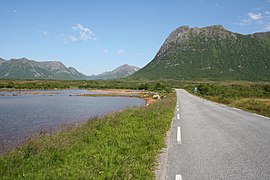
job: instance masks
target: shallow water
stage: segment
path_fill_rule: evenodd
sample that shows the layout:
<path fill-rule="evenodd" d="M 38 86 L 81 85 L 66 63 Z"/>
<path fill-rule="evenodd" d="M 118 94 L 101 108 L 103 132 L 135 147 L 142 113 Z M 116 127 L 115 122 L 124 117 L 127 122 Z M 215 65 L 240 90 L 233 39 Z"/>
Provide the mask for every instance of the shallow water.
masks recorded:
<path fill-rule="evenodd" d="M 145 104 L 144 100 L 139 98 L 117 97 L 101 97 L 73 96 L 85 92 L 73 90 L 71 91 L 55 91 L 51 94 L 37 94 L 33 95 L 29 94 L 21 94 L 14 96 L 0 96 L 0 154 L 18 145 L 33 134 L 41 132 L 49 133 L 59 129 L 61 127 L 73 124 L 79 124 L 88 120 L 89 118 L 103 115 L 110 112 L 120 110 L 134 106 L 141 106 Z"/>

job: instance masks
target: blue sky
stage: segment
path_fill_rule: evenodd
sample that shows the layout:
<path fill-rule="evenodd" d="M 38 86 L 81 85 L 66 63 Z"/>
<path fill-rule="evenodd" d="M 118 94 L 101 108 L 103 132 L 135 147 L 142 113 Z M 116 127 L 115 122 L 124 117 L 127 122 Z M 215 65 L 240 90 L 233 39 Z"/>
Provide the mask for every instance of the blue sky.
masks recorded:
<path fill-rule="evenodd" d="M 58 60 L 62 62 L 67 66 L 71 66 L 88 75 L 100 73 L 104 71 L 111 70 L 123 64 L 128 64 L 142 67 L 151 61 L 162 44 L 171 31 L 182 25 L 186 25 L 192 27 L 202 27 L 217 24 L 223 25 L 226 29 L 243 34 L 266 31 L 270 31 L 270 0 L 165 0 L 162 1 L 156 0 L 49 0 L 0 0 L 0 21 L 1 25 L 0 32 L 0 57 L 5 59 L 26 57 L 27 58 L 39 61 L 50 60 Z"/>

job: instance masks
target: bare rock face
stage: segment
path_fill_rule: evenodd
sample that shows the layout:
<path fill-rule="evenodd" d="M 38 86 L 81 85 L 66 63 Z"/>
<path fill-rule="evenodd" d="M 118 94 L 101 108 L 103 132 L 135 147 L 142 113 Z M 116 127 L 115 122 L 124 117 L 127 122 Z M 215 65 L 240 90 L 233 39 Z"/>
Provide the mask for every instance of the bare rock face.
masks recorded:
<path fill-rule="evenodd" d="M 160 49 L 157 54 L 157 57 L 165 53 L 170 46 L 171 43 L 183 44 L 187 42 L 191 39 L 201 36 L 205 38 L 205 41 L 207 41 L 214 38 L 218 41 L 221 41 L 225 39 L 235 39 L 237 38 L 235 34 L 227 30 L 221 25 L 215 25 L 203 28 L 194 27 L 196 28 L 191 28 L 188 26 L 181 26 L 175 30 L 171 33 L 170 34 Z"/>

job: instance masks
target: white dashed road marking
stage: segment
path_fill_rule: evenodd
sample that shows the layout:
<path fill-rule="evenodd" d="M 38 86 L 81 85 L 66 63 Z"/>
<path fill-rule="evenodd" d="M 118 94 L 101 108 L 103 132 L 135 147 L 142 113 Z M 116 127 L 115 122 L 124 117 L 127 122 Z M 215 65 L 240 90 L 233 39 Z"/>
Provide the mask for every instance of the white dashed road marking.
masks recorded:
<path fill-rule="evenodd" d="M 179 125 L 177 128 L 177 143 L 180 144 L 181 144 L 181 130 Z"/>
<path fill-rule="evenodd" d="M 180 175 L 176 175 L 175 180 L 182 180 L 182 176 Z"/>

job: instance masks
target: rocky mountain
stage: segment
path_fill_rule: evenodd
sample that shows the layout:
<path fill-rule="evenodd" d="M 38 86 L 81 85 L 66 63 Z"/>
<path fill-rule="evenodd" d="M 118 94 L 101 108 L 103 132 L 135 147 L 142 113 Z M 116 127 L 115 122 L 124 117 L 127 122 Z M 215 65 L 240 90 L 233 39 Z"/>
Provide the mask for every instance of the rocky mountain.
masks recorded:
<path fill-rule="evenodd" d="M 31 60 L 29 60 L 25 58 L 20 58 L 22 59 L 12 59 L 8 60 L 0 59 L 0 78 L 4 78 L 9 79 L 9 78 L 16 79 L 61 79 L 72 80 L 87 79 L 87 76 L 79 72 L 75 69 L 71 67 L 67 68 L 64 64 L 58 61 L 49 61 L 39 62 Z"/>
<path fill-rule="evenodd" d="M 87 76 L 89 77 L 87 78 L 91 80 L 101 79 L 105 80 L 112 79 L 118 79 L 127 77 L 131 75 L 140 69 L 140 68 L 133 66 L 131 66 L 126 64 L 124 65 L 123 65 L 111 71 L 102 73 L 98 75 Z"/>
<path fill-rule="evenodd" d="M 4 61 L 5 63 L 5 60 L 1 58 L 0 59 L 0 66 Z"/>
<path fill-rule="evenodd" d="M 270 81 L 270 32 L 258 33 L 246 35 L 230 32 L 220 25 L 215 25 L 203 28 L 191 28 L 187 26 L 182 26 L 173 31 L 168 37 L 152 61 L 140 70 L 132 75 L 131 78 L 140 79 L 140 78 L 153 79 L 168 79 L 191 80 L 246 80 L 257 81 L 259 80 Z"/>

